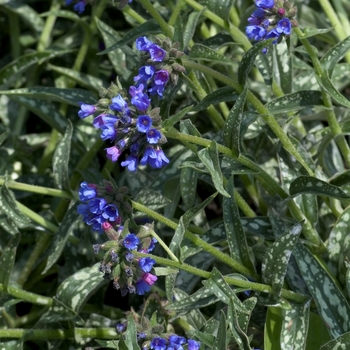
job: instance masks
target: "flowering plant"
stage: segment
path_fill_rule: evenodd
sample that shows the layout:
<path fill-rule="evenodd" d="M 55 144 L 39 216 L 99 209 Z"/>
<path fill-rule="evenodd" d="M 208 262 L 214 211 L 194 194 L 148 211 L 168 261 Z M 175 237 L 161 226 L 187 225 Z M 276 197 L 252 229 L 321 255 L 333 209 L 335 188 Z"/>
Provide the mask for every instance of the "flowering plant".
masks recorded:
<path fill-rule="evenodd" d="M 81 0 L 23 1 L 0 1 L 1 32 L 0 89 L 0 171 L 0 289 L 2 306 L 0 334 L 2 349 L 52 349 L 227 350 L 277 349 L 325 350 L 350 348 L 349 296 L 350 164 L 349 129 L 350 5 L 345 1 L 233 0 Z"/>

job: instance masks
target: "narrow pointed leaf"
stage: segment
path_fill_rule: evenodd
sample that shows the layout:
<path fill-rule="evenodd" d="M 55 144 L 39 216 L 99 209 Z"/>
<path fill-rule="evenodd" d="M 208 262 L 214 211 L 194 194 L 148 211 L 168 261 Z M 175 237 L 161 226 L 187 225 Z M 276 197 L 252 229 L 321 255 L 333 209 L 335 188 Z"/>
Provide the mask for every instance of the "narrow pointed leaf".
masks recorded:
<path fill-rule="evenodd" d="M 188 45 L 191 39 L 192 39 L 196 29 L 198 21 L 203 12 L 204 9 L 200 10 L 202 11 L 194 12 L 190 13 L 184 28 L 183 35 L 183 46 L 186 50 L 188 47 Z"/>
<path fill-rule="evenodd" d="M 172 127 L 183 118 L 186 114 L 192 110 L 193 106 L 189 106 L 185 108 L 180 110 L 179 112 L 172 116 L 171 116 L 168 118 L 162 123 L 162 127 L 167 130 L 168 130 Z"/>
<path fill-rule="evenodd" d="M 206 167 L 210 173 L 215 187 L 217 191 L 226 197 L 231 197 L 226 191 L 223 186 L 223 179 L 220 166 L 219 157 L 216 141 L 212 141 L 209 147 L 201 150 L 198 152 L 198 156 Z"/>
<path fill-rule="evenodd" d="M 350 196 L 338 187 L 330 184 L 322 180 L 309 176 L 300 176 L 292 182 L 290 186 L 289 192 L 292 197 L 296 196 L 300 194 L 308 193 L 340 199 L 349 199 Z"/>
<path fill-rule="evenodd" d="M 298 223 L 289 229 L 282 235 L 278 237 L 272 245 L 268 249 L 262 263 L 262 278 L 263 282 L 267 284 L 272 286 L 272 292 L 276 297 L 280 296 L 281 291 L 283 286 L 285 275 L 287 271 L 289 260 L 302 229 L 303 225 L 302 223 Z"/>
<path fill-rule="evenodd" d="M 320 264 L 314 256 L 300 243 L 298 243 L 295 248 L 294 253 L 297 263 L 310 292 L 312 295 L 319 312 L 323 319 L 332 337 L 335 338 L 345 333 L 350 331 L 350 306 L 342 293 L 324 268 Z"/>
<path fill-rule="evenodd" d="M 213 344 L 212 350 L 219 350 L 226 349 L 227 345 L 226 341 L 226 337 L 227 327 L 225 315 L 223 311 L 221 310 L 220 314 L 220 318 L 218 330 L 217 335 Z"/>
<path fill-rule="evenodd" d="M 53 162 L 53 168 L 54 180 L 57 187 L 62 190 L 70 191 L 69 173 L 68 172 L 69 168 L 68 165 L 70 156 L 71 144 L 73 129 L 72 123 L 68 119 L 68 124 L 65 133 L 56 148 L 54 154 L 52 162 Z"/>
<path fill-rule="evenodd" d="M 224 145 L 232 150 L 234 154 L 238 157 L 240 154 L 240 131 L 242 120 L 243 113 L 248 89 L 246 87 L 238 97 L 234 105 L 229 114 L 224 126 L 223 135 Z"/>
<path fill-rule="evenodd" d="M 227 57 L 208 47 L 201 44 L 195 44 L 191 49 L 190 55 L 188 56 L 192 59 L 209 61 L 218 62 L 222 64 L 233 64 L 233 61 Z"/>
<path fill-rule="evenodd" d="M 350 346 L 350 332 L 348 332 L 340 336 L 335 339 L 330 341 L 320 348 L 320 350 L 334 350 L 339 349 L 339 350 L 343 349 L 345 350 L 349 348 Z"/>
<path fill-rule="evenodd" d="M 198 2 L 203 6 L 207 7 L 210 11 L 214 12 L 217 15 L 222 18 L 226 21 L 228 21 L 229 15 L 230 10 L 233 5 L 233 0 L 218 0 L 214 1 L 208 0 L 199 0 Z"/>
<path fill-rule="evenodd" d="M 198 172 L 190 168 L 182 168 L 181 170 L 180 181 L 180 186 L 181 196 L 185 206 L 186 210 L 187 210 L 193 206 L 196 196 L 197 186 Z"/>
<path fill-rule="evenodd" d="M 223 200 L 223 216 L 227 238 L 228 245 L 230 250 L 230 254 L 232 258 L 239 261 L 253 273 L 255 271 L 255 267 L 250 257 L 249 250 L 246 237 L 245 232 L 241 223 L 240 218 L 238 207 L 235 200 L 234 194 L 235 193 L 233 175 L 229 180 L 226 187 L 227 191 L 231 196 L 230 198 L 224 197 Z"/>
<path fill-rule="evenodd" d="M 292 89 L 293 75 L 293 63 L 289 45 L 287 44 L 287 40 L 283 40 L 282 42 L 277 45 L 274 45 L 274 51 L 273 51 L 275 59 L 276 65 L 276 69 L 274 69 L 274 73 L 276 82 L 281 88 L 285 94 L 291 93 Z"/>
<path fill-rule="evenodd" d="M 137 340 L 136 328 L 134 319 L 132 313 L 130 313 L 127 320 L 127 329 L 125 337 L 125 340 L 126 344 L 130 350 L 131 349 L 140 350 Z"/>

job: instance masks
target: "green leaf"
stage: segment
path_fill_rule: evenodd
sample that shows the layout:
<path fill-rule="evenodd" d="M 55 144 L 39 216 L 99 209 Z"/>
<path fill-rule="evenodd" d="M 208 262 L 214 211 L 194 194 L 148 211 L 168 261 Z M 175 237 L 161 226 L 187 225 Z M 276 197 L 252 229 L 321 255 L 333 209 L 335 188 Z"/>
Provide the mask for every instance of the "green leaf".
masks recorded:
<path fill-rule="evenodd" d="M 1 134 L 0 135 L 0 146 L 3 144 L 7 137 L 9 133 L 10 132 L 6 131 Z"/>
<path fill-rule="evenodd" d="M 80 16 L 73 12 L 68 10 L 60 10 L 56 11 L 52 11 L 46 12 L 40 14 L 40 17 L 47 17 L 52 16 L 64 18 L 73 21 L 77 23 L 83 28 L 85 36 L 86 35 L 90 35 L 91 30 L 87 22 L 83 20 Z"/>
<path fill-rule="evenodd" d="M 305 303 L 292 303 L 292 309 L 290 310 L 282 309 L 281 340 L 281 349 L 305 350 L 308 331 L 309 322 L 310 304 L 310 300 Z"/>
<path fill-rule="evenodd" d="M 71 147 L 71 143 L 73 128 L 71 121 L 67 120 L 68 124 L 65 132 L 61 140 L 57 146 L 54 153 L 52 162 L 53 168 L 53 173 L 54 181 L 57 187 L 62 190 L 70 191 L 69 169 L 68 165 L 69 161 Z"/>
<path fill-rule="evenodd" d="M 310 312 L 310 316 L 309 323 L 307 338 L 306 350 L 320 349 L 320 347 L 330 340 L 331 340 L 328 330 L 321 317 L 317 314 L 313 312 Z"/>
<path fill-rule="evenodd" d="M 117 48 L 114 50 L 108 53 L 108 57 L 113 66 L 114 70 L 118 75 L 126 80 L 130 75 L 130 71 L 126 67 L 126 59 L 125 55 L 127 54 L 129 60 L 136 60 L 135 54 L 132 49 L 126 46 L 122 46 L 121 48 Z M 121 40 L 121 37 L 118 32 L 114 30 L 114 29 L 103 22 L 96 17 L 95 16 L 95 20 L 98 28 L 101 34 L 106 47 L 111 47 L 116 40 Z M 137 64 L 135 61 L 135 65 Z"/>
<path fill-rule="evenodd" d="M 298 223 L 286 231 L 283 235 L 279 236 L 271 246 L 267 249 L 266 254 L 262 263 L 262 279 L 265 284 L 271 285 L 274 296 L 279 297 L 282 289 L 290 257 L 301 232 L 303 225 L 302 223 Z"/>
<path fill-rule="evenodd" d="M 18 79 L 18 76 L 26 71 L 36 64 L 41 64 L 50 59 L 54 57 L 60 56 L 69 53 L 73 52 L 73 50 L 64 50 L 60 51 L 52 51 L 38 52 L 26 54 L 13 61 L 4 67 L 0 71 L 0 88 L 4 89 L 9 87 L 12 83 Z M 0 94 L 4 94 L 3 90 Z"/>
<path fill-rule="evenodd" d="M 183 50 L 184 45 L 183 38 L 184 34 L 183 29 L 183 25 L 182 20 L 180 15 L 178 15 L 174 26 L 174 31 L 173 38 L 172 38 L 174 42 L 178 42 L 180 44 L 179 49 L 182 50 Z"/>
<path fill-rule="evenodd" d="M 217 89 L 206 96 L 196 105 L 192 108 L 192 111 L 196 111 L 197 112 L 203 110 L 204 110 L 208 107 L 213 104 L 217 104 L 221 102 L 227 102 L 236 101 L 237 97 L 237 94 L 232 87 L 223 87 L 218 89 Z"/>
<path fill-rule="evenodd" d="M 76 224 L 81 218 L 80 214 L 77 211 L 77 207 L 79 203 L 77 202 L 67 211 L 59 227 L 57 232 L 55 234 L 48 252 L 48 256 L 43 274 L 47 272 L 57 261 L 61 255 L 65 247 L 67 239 L 72 232 Z"/>
<path fill-rule="evenodd" d="M 274 69 L 274 78 L 277 83 L 281 88 L 285 94 L 291 93 L 292 89 L 293 75 L 293 63 L 291 54 L 290 49 L 290 45 L 287 44 L 287 40 L 283 40 L 282 42 L 277 45 L 274 45 L 274 50 L 273 52 L 275 60 L 276 65 L 276 69 Z"/>
<path fill-rule="evenodd" d="M 348 195 L 338 187 L 330 184 L 326 182 L 310 176 L 300 176 L 292 182 L 289 190 L 291 198 L 300 194 L 308 193 L 340 199 L 349 199 L 350 196 Z"/>
<path fill-rule="evenodd" d="M 189 57 L 190 59 L 199 60 L 218 62 L 222 64 L 233 64 L 233 61 L 225 56 L 210 48 L 201 44 L 196 44 L 192 46 Z"/>
<path fill-rule="evenodd" d="M 226 32 L 221 32 L 204 40 L 203 42 L 202 40 L 202 44 L 206 46 L 209 46 L 215 49 L 219 49 L 220 47 L 234 44 L 234 42 L 231 35 Z"/>
<path fill-rule="evenodd" d="M 304 27 L 303 30 L 303 38 L 306 38 L 321 34 L 324 34 L 334 29 L 333 27 L 321 29 L 310 27 Z"/>
<path fill-rule="evenodd" d="M 323 102 L 322 95 L 320 91 L 298 91 L 300 92 L 291 93 L 275 99 L 266 104 L 265 107 L 273 114 L 280 114 L 287 113 L 294 110 L 297 111 L 305 108 L 309 108 L 320 107 L 325 108 Z"/>
<path fill-rule="evenodd" d="M 180 181 L 180 188 L 182 200 L 186 210 L 189 210 L 193 205 L 196 197 L 197 185 L 198 173 L 192 169 L 190 168 L 182 168 L 181 170 Z"/>
<path fill-rule="evenodd" d="M 208 9 L 226 21 L 228 21 L 229 17 L 230 10 L 233 5 L 233 0 L 218 0 L 214 1 L 208 0 L 199 0 L 198 2 L 203 6 L 207 7 Z"/>
<path fill-rule="evenodd" d="M 350 332 L 349 332 L 342 335 L 335 339 L 330 341 L 320 348 L 320 350 L 326 350 L 345 349 L 349 348 L 350 344 Z"/>
<path fill-rule="evenodd" d="M 323 319 L 332 337 L 335 338 L 350 330 L 350 321 L 349 323 L 350 308 L 348 303 L 344 296 L 328 273 L 321 265 L 318 261 L 302 244 L 298 243 L 295 248 L 294 253 L 295 258 L 301 273 L 316 304 L 319 312 Z"/>
<path fill-rule="evenodd" d="M 285 350 L 281 349 L 280 338 L 281 331 L 282 327 L 282 314 L 281 316 L 282 309 L 274 307 L 268 307 L 264 331 L 264 350 Z"/>
<path fill-rule="evenodd" d="M 23 348 L 23 341 L 21 338 L 20 340 L 2 341 L 1 344 L 2 348 L 0 349 L 7 350 L 22 350 Z"/>
<path fill-rule="evenodd" d="M 316 74 L 315 76 L 317 80 L 317 81 L 328 93 L 335 101 L 344 106 L 350 108 L 350 101 L 339 92 L 333 84 L 329 77 L 327 72 L 326 71 L 320 76 Z"/>
<path fill-rule="evenodd" d="M 212 180 L 217 191 L 226 197 L 231 197 L 225 190 L 223 186 L 223 179 L 220 167 L 219 156 L 216 142 L 212 141 L 209 148 L 202 149 L 198 152 L 198 156 L 203 163 L 207 168 L 212 178 Z"/>
<path fill-rule="evenodd" d="M 227 345 L 226 339 L 226 335 L 227 327 L 225 315 L 223 311 L 221 309 L 220 316 L 220 321 L 217 334 L 214 341 L 212 349 L 215 350 L 221 350 L 226 349 Z"/>
<path fill-rule="evenodd" d="M 2 251 L 2 253 L 0 259 L 0 282 L 3 286 L 4 287 L 4 291 L 6 291 L 9 283 L 11 273 L 15 262 L 16 252 L 18 246 L 20 241 L 21 236 L 19 232 L 13 236 Z"/>
<path fill-rule="evenodd" d="M 188 17 L 183 33 L 183 46 L 186 50 L 188 47 L 188 45 L 191 39 L 192 39 L 196 29 L 198 21 L 204 10 L 203 8 L 201 11 L 197 12 L 191 12 Z"/>
<path fill-rule="evenodd" d="M 248 89 L 246 87 L 238 97 L 228 116 L 224 126 L 223 133 L 223 137 L 224 145 L 232 150 L 236 157 L 239 157 L 240 153 L 240 132 L 242 120 L 243 112 L 247 94 Z"/>
<path fill-rule="evenodd" d="M 133 29 L 128 32 L 123 38 L 112 45 L 98 54 L 99 55 L 107 54 L 108 53 L 120 48 L 125 45 L 141 36 L 143 36 L 149 34 L 156 34 L 161 33 L 161 30 L 157 22 L 153 19 L 151 19 L 146 22 L 139 25 Z"/>
<path fill-rule="evenodd" d="M 189 119 L 184 119 L 186 120 L 181 120 L 180 125 L 180 132 L 199 137 L 201 137 L 201 134 L 193 124 L 191 120 Z"/>
<path fill-rule="evenodd" d="M 16 89 L 5 91 L 0 91 L 0 94 L 3 94 L 12 97 L 12 96 L 25 97 L 35 100 L 38 99 L 57 102 L 69 104 L 75 106 L 79 106 L 79 102 L 82 102 L 90 104 L 95 104 L 97 100 L 97 95 L 85 90 L 75 88 L 73 89 L 60 88 L 50 87 L 34 87 L 32 88 L 28 88 Z"/>
<path fill-rule="evenodd" d="M 127 330 L 125 336 L 125 340 L 126 344 L 128 347 L 128 349 L 131 349 L 140 350 L 137 340 L 136 328 L 134 319 L 132 313 L 130 313 L 127 319 Z"/>
<path fill-rule="evenodd" d="M 171 116 L 162 123 L 162 127 L 167 130 L 171 129 L 171 127 L 172 127 L 184 117 L 188 112 L 192 110 L 193 106 L 189 106 L 185 108 L 180 110 L 179 112 L 172 116 Z"/>
<path fill-rule="evenodd" d="M 188 331 L 188 333 L 189 337 L 193 338 L 197 338 L 200 342 L 206 345 L 211 349 L 212 349 L 215 338 L 212 334 L 209 334 L 205 332 L 201 332 L 197 330 L 190 330 L 192 331 Z"/>
<path fill-rule="evenodd" d="M 321 65 L 323 69 L 328 71 L 331 78 L 333 70 L 338 61 L 343 58 L 344 55 L 349 51 L 350 47 L 350 36 L 339 42 L 327 51 L 320 61 Z"/>
<path fill-rule="evenodd" d="M 269 86 L 272 84 L 273 80 L 273 65 L 272 48 L 272 44 L 271 44 L 267 46 L 267 53 L 263 54 L 264 53 L 260 53 L 256 58 L 256 65 L 260 72 L 264 80 L 265 84 Z"/>
<path fill-rule="evenodd" d="M 224 197 L 223 200 L 223 217 L 227 238 L 229 248 L 231 257 L 236 260 L 242 263 L 246 267 L 253 273 L 255 271 L 255 267 L 252 261 L 249 253 L 249 249 L 247 243 L 246 236 L 241 223 L 240 218 L 238 207 L 235 200 L 234 193 L 234 180 L 232 175 L 229 180 L 226 187 L 227 192 L 232 196 L 230 198 Z"/>
<path fill-rule="evenodd" d="M 350 182 L 350 170 L 348 170 L 336 175 L 328 182 L 331 184 L 337 186 L 342 186 Z"/>
<path fill-rule="evenodd" d="M 146 188 L 142 188 L 135 198 L 136 201 L 144 205 L 153 210 L 157 210 L 171 203 L 171 200 L 168 199 L 158 192 L 151 189 Z"/>
<path fill-rule="evenodd" d="M 273 237 L 273 233 L 270 221 L 270 219 L 266 217 L 258 216 L 253 218 L 247 217 L 241 217 L 241 223 L 245 231 L 250 233 L 256 235 L 262 236 L 266 238 L 271 238 Z"/>
<path fill-rule="evenodd" d="M 239 84 L 243 85 L 244 87 L 246 83 L 250 72 L 252 68 L 256 62 L 257 56 L 261 55 L 261 53 L 264 48 L 269 46 L 272 41 L 272 39 L 268 40 L 265 40 L 255 44 L 244 54 L 238 68 L 238 72 L 237 76 Z"/>
<path fill-rule="evenodd" d="M 336 275 L 339 271 L 340 266 L 344 264 L 341 258 L 342 254 L 347 246 L 346 242 L 349 238 L 350 224 L 350 206 L 348 206 L 341 214 L 338 218 L 329 235 L 327 247 L 328 255 L 328 265 L 330 265 L 332 272 Z"/>
<path fill-rule="evenodd" d="M 117 340 L 106 341 L 104 340 L 95 339 L 96 342 L 104 348 L 113 349 L 119 349 L 117 342 Z"/>

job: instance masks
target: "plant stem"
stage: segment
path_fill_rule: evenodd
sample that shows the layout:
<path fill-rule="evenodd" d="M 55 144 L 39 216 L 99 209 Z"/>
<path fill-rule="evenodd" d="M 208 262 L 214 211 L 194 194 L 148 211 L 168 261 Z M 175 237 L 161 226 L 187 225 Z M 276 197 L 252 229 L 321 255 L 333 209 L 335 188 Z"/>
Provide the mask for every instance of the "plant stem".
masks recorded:
<path fill-rule="evenodd" d="M 215 248 L 211 245 L 207 243 L 200 238 L 194 234 L 187 230 L 186 231 L 184 236 L 190 240 L 199 247 L 208 252 L 218 259 L 242 274 L 253 278 L 259 280 L 260 277 L 235 260 Z M 156 220 L 175 230 L 176 230 L 178 224 L 173 221 L 150 209 L 139 203 L 132 201 L 133 208 L 142 212 L 146 214 Z"/>
<path fill-rule="evenodd" d="M 133 254 L 137 257 L 151 257 L 159 264 L 180 269 L 203 278 L 208 279 L 211 277 L 211 273 L 207 271 L 202 270 L 184 263 L 178 263 L 168 259 L 163 258 L 149 254 L 144 254 L 133 250 Z M 265 293 L 269 293 L 273 290 L 271 286 L 262 284 L 229 277 L 223 276 L 226 282 L 231 285 Z M 299 302 L 305 301 L 307 297 L 291 291 L 283 289 L 281 295 L 287 299 Z"/>
<path fill-rule="evenodd" d="M 134 19 L 139 23 L 141 24 L 146 22 L 146 19 L 145 19 L 135 11 L 129 6 L 125 6 L 122 11 Z"/>
<path fill-rule="evenodd" d="M 158 23 L 162 30 L 164 34 L 170 38 L 172 38 L 173 34 L 172 30 L 171 28 L 159 13 L 153 6 L 150 2 L 149 0 L 139 0 L 139 1 L 142 5 L 156 21 Z"/>
<path fill-rule="evenodd" d="M 152 236 L 157 239 L 158 242 L 168 254 L 171 259 L 176 262 L 180 262 L 179 261 L 177 258 L 165 243 L 153 230 L 150 230 Z"/>
<path fill-rule="evenodd" d="M 181 10 L 185 4 L 184 0 L 177 0 L 177 2 L 171 15 L 168 22 L 169 26 L 174 26 L 175 23 L 181 11 Z"/>
<path fill-rule="evenodd" d="M 325 111 L 327 118 L 328 123 L 330 127 L 332 134 L 346 162 L 347 166 L 350 166 L 350 151 L 349 146 L 344 136 L 343 137 L 342 129 L 337 120 L 332 103 L 331 99 L 327 92 L 320 86 L 321 91 L 324 104 L 327 108 Z M 307 39 L 302 37 L 305 36 L 300 29 L 297 27 L 293 29 L 294 31 L 305 48 L 311 59 L 315 70 L 316 75 L 321 76 L 325 74 L 325 72 L 322 67 L 315 52 L 313 51 L 312 47 Z"/>
<path fill-rule="evenodd" d="M 234 193 L 234 197 L 236 202 L 238 206 L 247 217 L 252 217 L 250 218 L 256 217 L 256 215 L 252 209 L 250 207 L 239 193 L 239 192 L 235 190 Z"/>

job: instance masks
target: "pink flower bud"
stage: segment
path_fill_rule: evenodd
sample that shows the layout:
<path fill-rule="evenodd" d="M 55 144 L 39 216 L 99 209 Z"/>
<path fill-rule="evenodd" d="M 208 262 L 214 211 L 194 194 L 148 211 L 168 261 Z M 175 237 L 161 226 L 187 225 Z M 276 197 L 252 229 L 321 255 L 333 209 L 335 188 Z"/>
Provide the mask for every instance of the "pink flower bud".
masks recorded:
<path fill-rule="evenodd" d="M 158 276 L 153 275 L 150 273 L 145 273 L 142 277 L 142 278 L 148 285 L 152 286 L 158 278 L 156 277 Z"/>

